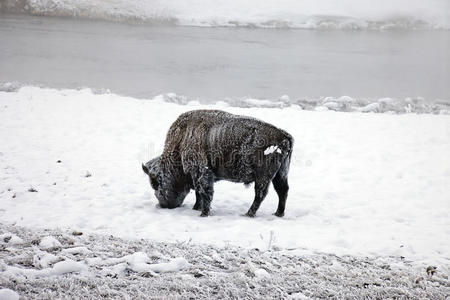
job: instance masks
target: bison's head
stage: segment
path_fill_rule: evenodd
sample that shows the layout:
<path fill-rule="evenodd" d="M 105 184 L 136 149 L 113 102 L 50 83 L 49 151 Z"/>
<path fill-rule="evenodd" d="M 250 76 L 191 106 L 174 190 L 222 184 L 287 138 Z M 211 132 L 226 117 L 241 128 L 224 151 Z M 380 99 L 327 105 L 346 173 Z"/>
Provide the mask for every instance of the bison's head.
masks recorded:
<path fill-rule="evenodd" d="M 190 187 L 181 180 L 175 176 L 170 172 L 162 168 L 160 161 L 160 157 L 157 157 L 142 165 L 143 170 L 149 177 L 151 187 L 155 190 L 155 195 L 159 202 L 161 208 L 175 208 L 181 206 L 186 196 L 190 192 Z"/>

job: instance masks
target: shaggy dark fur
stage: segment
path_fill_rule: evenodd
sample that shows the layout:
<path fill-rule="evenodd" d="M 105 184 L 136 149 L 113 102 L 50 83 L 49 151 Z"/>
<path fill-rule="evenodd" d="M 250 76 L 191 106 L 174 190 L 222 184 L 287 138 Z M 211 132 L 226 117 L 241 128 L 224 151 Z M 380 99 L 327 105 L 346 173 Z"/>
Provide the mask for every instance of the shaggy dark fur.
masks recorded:
<path fill-rule="evenodd" d="M 215 110 L 195 110 L 180 115 L 170 128 L 166 138 L 164 151 L 161 156 L 157 157 L 142 165 L 144 172 L 149 176 L 151 185 L 162 208 L 172 208 L 179 207 L 190 190 L 194 189 L 196 193 L 196 202 L 193 209 L 202 211 L 201 216 L 208 216 L 213 195 L 215 181 L 224 180 L 249 184 L 255 182 L 255 198 L 246 215 L 253 217 L 267 194 L 271 180 L 279 197 L 279 204 L 275 215 L 280 217 L 284 215 L 285 206 L 288 190 L 288 172 L 293 146 L 293 138 L 288 133 L 269 124 L 253 118 L 231 114 L 223 111 Z"/>

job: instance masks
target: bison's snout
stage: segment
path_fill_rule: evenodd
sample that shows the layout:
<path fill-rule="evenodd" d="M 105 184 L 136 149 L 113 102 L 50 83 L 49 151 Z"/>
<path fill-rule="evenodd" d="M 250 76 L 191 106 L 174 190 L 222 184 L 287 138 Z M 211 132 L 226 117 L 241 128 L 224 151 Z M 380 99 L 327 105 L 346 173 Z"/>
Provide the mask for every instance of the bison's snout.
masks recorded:
<path fill-rule="evenodd" d="M 155 190 L 155 195 L 159 202 L 160 207 L 163 208 L 167 208 L 171 209 L 176 208 L 181 206 L 185 197 L 186 196 L 188 191 L 178 192 L 174 192 L 160 189 L 156 191 Z"/>
<path fill-rule="evenodd" d="M 160 204 L 161 209 L 162 208 L 173 209 L 178 207 L 181 205 L 169 204 Z"/>

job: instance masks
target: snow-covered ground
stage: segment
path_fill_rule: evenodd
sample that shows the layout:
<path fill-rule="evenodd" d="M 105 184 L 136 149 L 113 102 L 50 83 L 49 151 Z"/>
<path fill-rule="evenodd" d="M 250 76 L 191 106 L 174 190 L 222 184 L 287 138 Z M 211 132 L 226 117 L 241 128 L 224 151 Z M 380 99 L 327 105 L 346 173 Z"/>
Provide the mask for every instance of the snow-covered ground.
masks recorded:
<path fill-rule="evenodd" d="M 0 240 L 0 300 L 29 299 L 98 299 L 102 298 L 111 299 L 319 299 L 444 299 L 450 292 L 450 282 L 446 273 L 431 266 L 418 268 L 399 258 L 338 256 L 329 254 L 304 254 L 300 256 L 284 251 L 261 249 L 247 249 L 229 246 L 220 248 L 206 245 L 198 245 L 187 242 L 167 243 L 144 240 L 124 240 L 109 236 L 84 234 L 67 230 L 32 230 L 20 227 L 0 225 L 0 232 L 5 232 Z M 41 243 L 46 240 L 57 241 L 59 245 L 49 248 Z M 22 243 L 12 243 L 13 239 L 21 239 Z"/>
<path fill-rule="evenodd" d="M 402 257 L 420 266 L 431 264 L 448 273 L 450 247 L 450 195 L 448 187 L 450 180 L 450 117 L 445 115 L 350 113 L 327 111 L 305 111 L 294 105 L 283 109 L 267 108 L 238 108 L 219 104 L 204 106 L 192 102 L 187 105 L 169 103 L 160 99 L 142 100 L 110 94 L 95 94 L 88 90 L 62 90 L 22 87 L 18 91 L 0 92 L 0 223 L 37 228 L 70 228 L 88 233 L 111 234 L 124 238 L 143 238 L 156 241 L 204 243 L 218 246 L 235 245 L 245 248 L 282 249 L 295 253 L 310 253 L 319 252 L 337 254 Z M 194 195 L 190 194 L 182 207 L 172 210 L 159 208 L 147 179 L 141 168 L 141 163 L 160 154 L 168 127 L 183 112 L 199 108 L 223 109 L 227 111 L 257 117 L 285 129 L 295 137 L 295 146 L 290 173 L 290 188 L 285 218 L 278 218 L 272 215 L 277 205 L 277 197 L 272 188 L 254 219 L 243 216 L 253 200 L 253 188 L 226 182 L 216 183 L 211 218 L 200 218 L 198 212 L 192 210 Z"/>

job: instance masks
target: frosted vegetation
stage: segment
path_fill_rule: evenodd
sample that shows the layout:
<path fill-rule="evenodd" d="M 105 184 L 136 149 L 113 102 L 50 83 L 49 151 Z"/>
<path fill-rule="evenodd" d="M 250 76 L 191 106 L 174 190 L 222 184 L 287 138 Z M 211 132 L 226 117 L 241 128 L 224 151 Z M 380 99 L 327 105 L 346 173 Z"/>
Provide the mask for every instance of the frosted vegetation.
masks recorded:
<path fill-rule="evenodd" d="M 66 298 L 89 299 L 97 298 L 126 299 L 170 298 L 174 297 L 204 299 L 237 299 L 273 298 L 294 299 L 325 298 L 417 298 L 444 299 L 450 291 L 448 275 L 430 266 L 426 268 L 416 268 L 406 261 L 399 258 L 380 257 L 376 258 L 340 256 L 329 254 L 310 254 L 296 255 L 287 251 L 272 248 L 269 244 L 263 249 L 245 249 L 231 246 L 221 247 L 193 244 L 189 242 L 167 243 L 144 240 L 126 240 L 104 235 L 86 235 L 81 232 L 65 230 L 31 230 L 21 227 L 0 225 L 0 231 L 5 237 L 0 240 L 0 288 L 0 296 L 10 296 L 12 300 L 17 297 L 47 299 Z M 42 240 L 50 236 L 59 241 L 59 245 L 51 248 L 40 247 Z M 5 236 L 18 236 L 24 241 L 19 244 L 11 244 Z"/>

